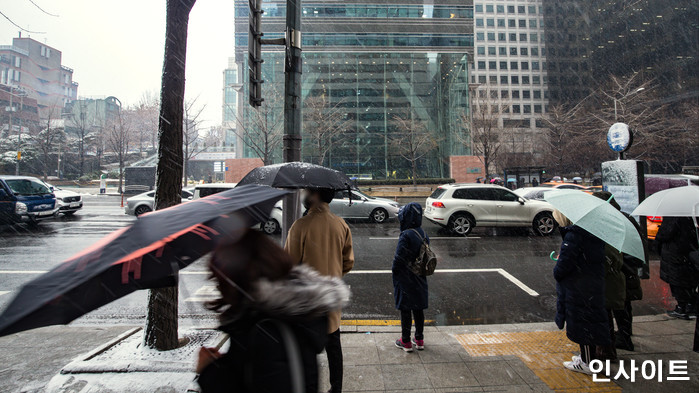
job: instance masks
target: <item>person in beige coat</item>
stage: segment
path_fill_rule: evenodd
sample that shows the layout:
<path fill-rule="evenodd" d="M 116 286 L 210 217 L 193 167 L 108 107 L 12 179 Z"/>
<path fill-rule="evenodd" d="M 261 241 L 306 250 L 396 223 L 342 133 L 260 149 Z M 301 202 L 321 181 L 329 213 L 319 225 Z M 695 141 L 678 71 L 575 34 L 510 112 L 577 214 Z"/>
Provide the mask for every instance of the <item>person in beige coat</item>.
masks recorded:
<path fill-rule="evenodd" d="M 333 199 L 334 191 L 327 189 L 304 190 L 303 203 L 308 210 L 307 215 L 296 221 L 290 228 L 285 247 L 295 263 L 305 264 L 317 270 L 320 274 L 335 277 L 342 277 L 352 269 L 354 262 L 351 231 L 343 219 L 331 213 L 328 205 Z M 343 366 L 342 352 L 339 329 L 341 316 L 341 310 L 337 310 L 329 314 L 329 330 L 328 341 L 325 348 L 328 359 L 331 389 L 331 393 L 338 393 L 342 392 Z"/>

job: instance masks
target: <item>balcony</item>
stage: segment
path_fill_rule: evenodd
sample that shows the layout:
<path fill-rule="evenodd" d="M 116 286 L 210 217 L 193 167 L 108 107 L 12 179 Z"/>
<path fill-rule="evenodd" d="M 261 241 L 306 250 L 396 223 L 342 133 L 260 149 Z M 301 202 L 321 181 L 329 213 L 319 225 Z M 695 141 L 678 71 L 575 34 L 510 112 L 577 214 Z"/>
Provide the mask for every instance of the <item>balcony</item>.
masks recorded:
<path fill-rule="evenodd" d="M 29 56 L 29 52 L 21 48 L 13 46 L 14 45 L 0 45 L 0 51 L 13 51 L 17 53 L 25 56 Z"/>
<path fill-rule="evenodd" d="M 61 69 L 64 71 L 66 71 L 72 73 L 75 71 L 71 68 L 61 65 Z"/>

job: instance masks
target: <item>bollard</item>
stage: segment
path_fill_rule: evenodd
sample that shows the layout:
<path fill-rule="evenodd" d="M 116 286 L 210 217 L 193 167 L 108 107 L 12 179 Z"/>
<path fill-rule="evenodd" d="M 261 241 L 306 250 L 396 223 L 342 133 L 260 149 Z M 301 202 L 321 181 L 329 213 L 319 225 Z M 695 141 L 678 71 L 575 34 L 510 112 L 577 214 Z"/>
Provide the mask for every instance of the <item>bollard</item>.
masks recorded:
<path fill-rule="evenodd" d="M 124 205 L 124 195 L 122 191 L 121 196 L 121 205 L 120 205 L 123 209 Z"/>

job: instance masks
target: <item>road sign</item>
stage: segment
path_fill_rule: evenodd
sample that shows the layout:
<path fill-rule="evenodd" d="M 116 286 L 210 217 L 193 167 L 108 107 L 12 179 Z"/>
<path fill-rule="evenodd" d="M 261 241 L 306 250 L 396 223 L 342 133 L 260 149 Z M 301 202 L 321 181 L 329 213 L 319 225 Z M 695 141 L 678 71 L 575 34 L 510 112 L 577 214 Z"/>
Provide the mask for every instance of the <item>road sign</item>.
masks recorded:
<path fill-rule="evenodd" d="M 633 135 L 627 124 L 623 123 L 614 123 L 610 128 L 607 135 L 607 141 L 609 148 L 618 153 L 622 153 L 628 150 L 631 146 L 633 142 Z"/>
<path fill-rule="evenodd" d="M 219 172 L 224 172 L 224 164 L 226 164 L 222 161 L 216 161 L 212 164 L 214 164 L 214 172 L 221 173 Z"/>

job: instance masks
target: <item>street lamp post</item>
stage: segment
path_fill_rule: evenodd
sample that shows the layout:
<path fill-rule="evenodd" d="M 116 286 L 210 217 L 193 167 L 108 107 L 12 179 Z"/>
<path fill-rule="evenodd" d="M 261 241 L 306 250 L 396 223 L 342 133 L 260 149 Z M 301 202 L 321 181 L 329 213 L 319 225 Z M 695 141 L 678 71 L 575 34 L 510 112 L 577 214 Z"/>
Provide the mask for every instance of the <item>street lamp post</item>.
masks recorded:
<path fill-rule="evenodd" d="M 614 117 L 615 123 L 616 123 L 618 119 L 617 108 L 617 101 L 618 101 L 615 97 L 614 100 Z M 637 93 L 642 91 L 646 89 L 643 87 L 639 87 L 638 89 L 631 93 L 621 98 L 623 99 Z"/>

